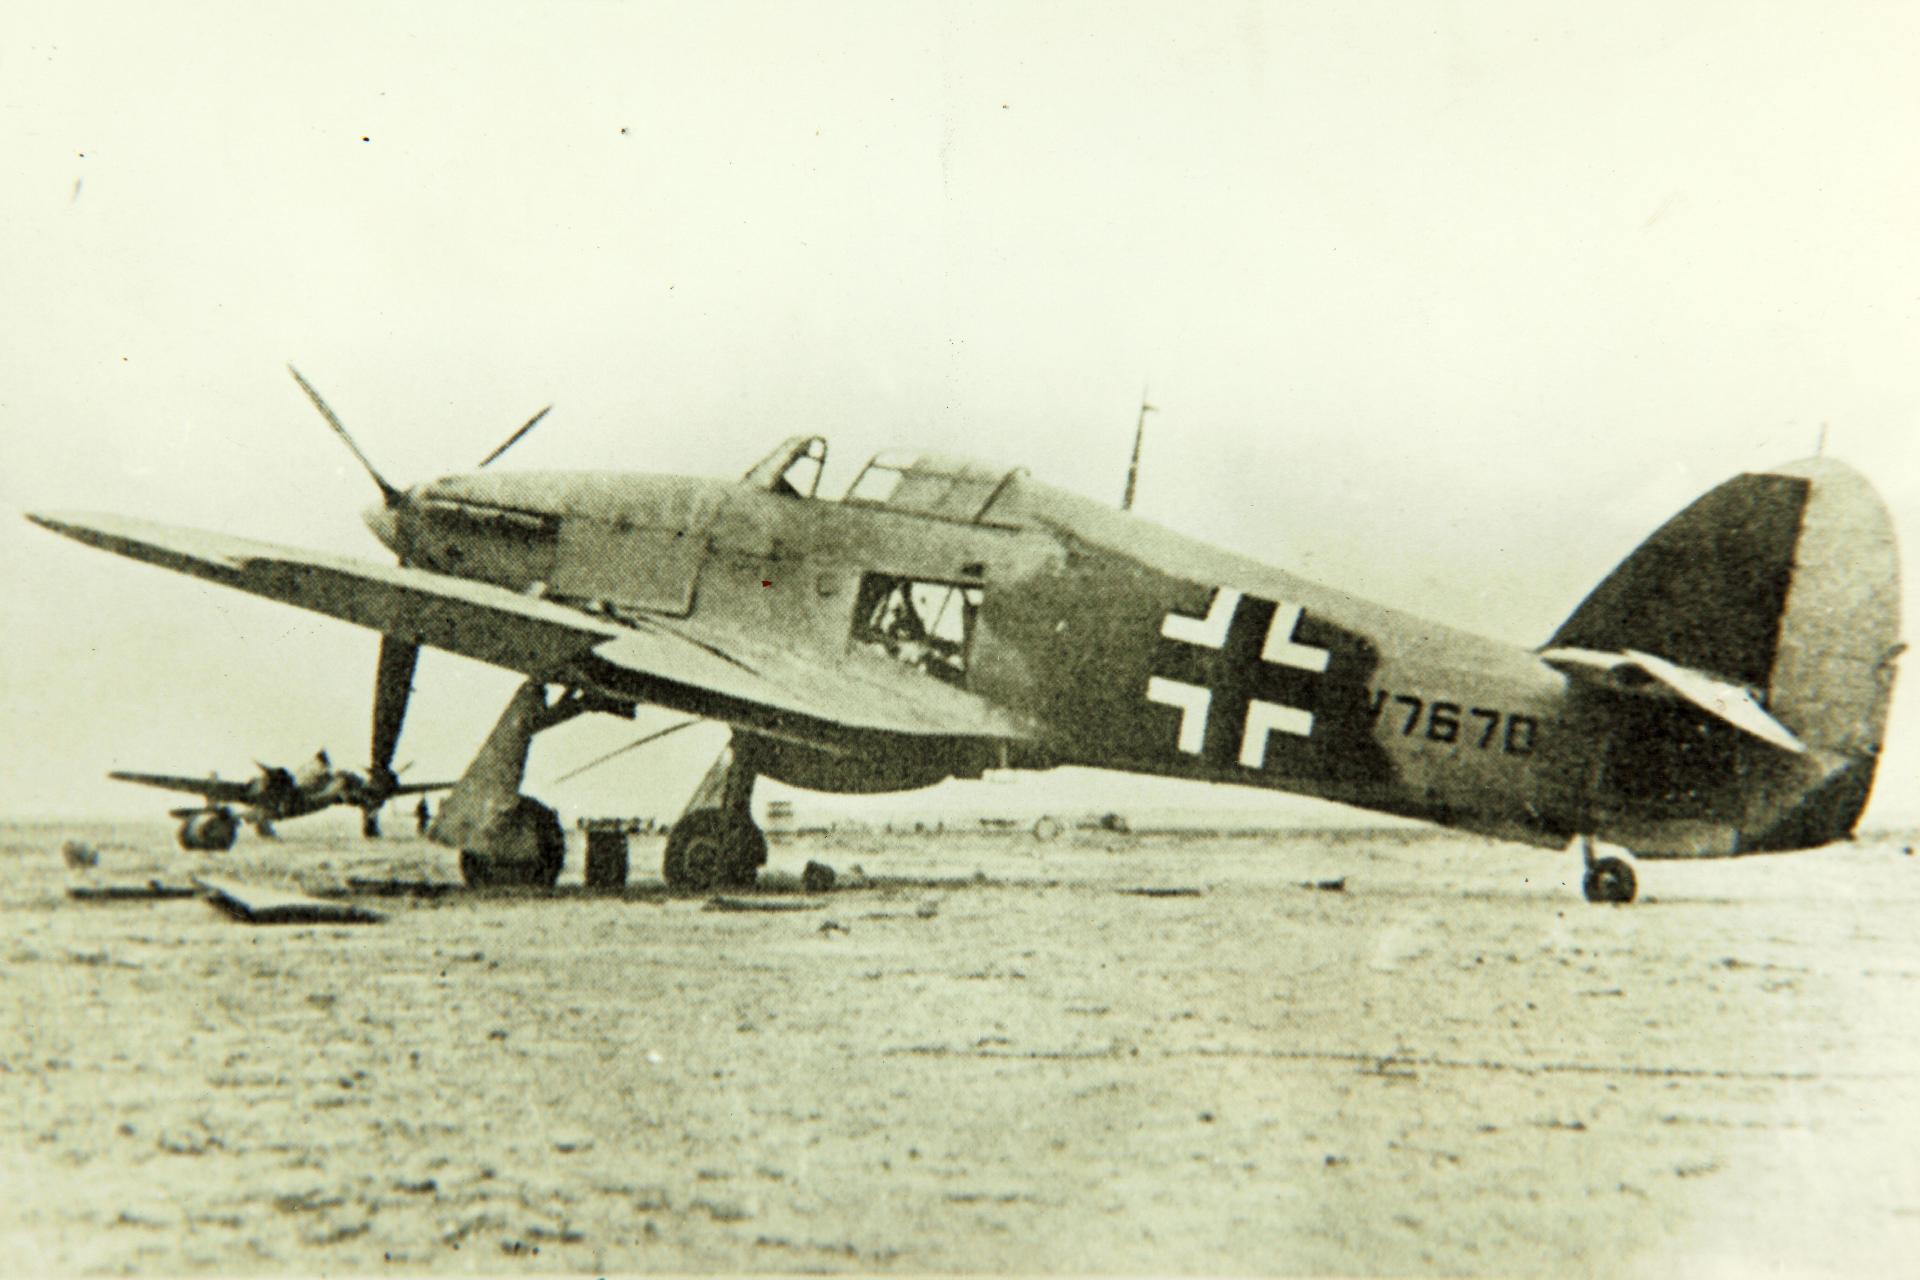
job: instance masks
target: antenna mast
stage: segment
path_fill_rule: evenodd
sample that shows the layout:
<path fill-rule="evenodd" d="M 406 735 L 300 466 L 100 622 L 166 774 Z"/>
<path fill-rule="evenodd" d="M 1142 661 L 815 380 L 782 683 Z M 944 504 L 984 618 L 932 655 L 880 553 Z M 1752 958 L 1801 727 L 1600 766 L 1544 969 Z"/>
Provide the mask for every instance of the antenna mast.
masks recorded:
<path fill-rule="evenodd" d="M 1158 411 L 1156 406 L 1151 405 L 1147 398 L 1147 391 L 1144 386 L 1132 449 L 1132 454 L 1121 507 L 1122 511 L 1131 509 L 1135 495 L 1144 429 L 1145 418 L 1148 413 Z"/>

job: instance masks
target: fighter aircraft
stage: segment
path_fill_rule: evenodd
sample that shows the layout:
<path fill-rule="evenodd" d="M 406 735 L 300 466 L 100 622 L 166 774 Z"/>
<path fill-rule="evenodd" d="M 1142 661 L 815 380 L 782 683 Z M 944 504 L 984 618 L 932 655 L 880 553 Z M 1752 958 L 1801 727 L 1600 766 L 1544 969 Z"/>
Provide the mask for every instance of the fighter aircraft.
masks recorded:
<path fill-rule="evenodd" d="M 1035 479 L 1024 470 L 929 452 L 881 452 L 836 500 L 819 492 L 828 443 L 819 435 L 787 439 L 736 482 L 620 472 L 457 473 L 401 490 L 383 477 L 297 370 L 294 376 L 381 491 L 363 520 L 398 564 L 311 552 L 112 515 L 36 514 L 30 520 L 96 547 L 356 623 L 382 633 L 374 696 L 374 769 L 389 765 L 422 644 L 486 661 L 526 676 L 435 820 L 430 837 L 457 850 L 472 884 L 552 885 L 560 870 L 563 836 L 553 809 L 520 791 L 532 737 L 578 714 L 660 706 L 727 723 L 732 738 L 669 833 L 661 871 L 673 890 L 751 884 L 768 851 L 749 804 L 758 776 L 821 792 L 893 792 L 1000 770 L 1075 765 L 1290 791 L 1581 855 L 1589 901 L 1629 902 L 1637 891 L 1633 857 L 1711 857 L 1813 848 L 1848 837 L 1869 798 L 1899 655 L 1898 567 L 1890 519 L 1867 479 L 1838 461 L 1813 458 L 1726 480 L 1653 532 L 1537 648 L 1501 642 L 1420 618 L 1198 541 Z"/>
<path fill-rule="evenodd" d="M 241 821 L 253 826 L 262 837 L 272 837 L 275 822 L 307 815 L 337 805 L 357 806 L 362 812 L 362 834 L 369 839 L 379 836 L 379 812 L 394 797 L 450 789 L 452 782 L 402 784 L 391 771 L 375 767 L 366 774 L 334 769 L 324 748 L 297 770 L 260 763 L 258 774 L 246 781 L 129 772 L 113 771 L 109 778 L 202 797 L 202 806 L 171 809 L 170 815 L 182 820 L 176 837 L 184 850 L 223 851 L 233 847 Z"/>

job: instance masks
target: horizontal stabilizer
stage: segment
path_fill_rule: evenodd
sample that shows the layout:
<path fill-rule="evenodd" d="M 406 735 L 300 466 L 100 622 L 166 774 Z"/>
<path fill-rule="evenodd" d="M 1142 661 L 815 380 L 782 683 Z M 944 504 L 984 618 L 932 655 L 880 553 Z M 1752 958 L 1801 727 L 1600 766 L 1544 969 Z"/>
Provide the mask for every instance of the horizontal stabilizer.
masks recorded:
<path fill-rule="evenodd" d="M 1549 648 L 1539 655 L 1550 665 L 1577 678 L 1602 680 L 1611 688 L 1630 693 L 1657 692 L 1676 696 L 1728 724 L 1779 749 L 1796 754 L 1806 753 L 1806 745 L 1758 703 L 1748 689 L 1638 650 L 1607 652 L 1571 647 Z"/>

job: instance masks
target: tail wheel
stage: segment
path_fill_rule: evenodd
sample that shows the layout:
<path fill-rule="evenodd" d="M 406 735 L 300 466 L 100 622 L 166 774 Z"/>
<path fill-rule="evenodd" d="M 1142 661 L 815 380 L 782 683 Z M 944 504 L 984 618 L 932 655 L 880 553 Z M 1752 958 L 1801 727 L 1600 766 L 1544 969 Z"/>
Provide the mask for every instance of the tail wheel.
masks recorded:
<path fill-rule="evenodd" d="M 698 809 L 685 814 L 670 830 L 663 858 L 662 874 L 668 888 L 677 892 L 699 893 L 722 888 L 743 888 L 755 884 L 758 868 L 767 861 L 767 843 L 764 833 L 752 822 L 735 819 L 718 809 Z"/>
<path fill-rule="evenodd" d="M 1586 871 L 1583 884 L 1584 895 L 1589 902 L 1626 904 L 1633 901 L 1637 891 L 1637 880 L 1632 867 L 1622 859 L 1606 857 L 1595 861 Z"/>

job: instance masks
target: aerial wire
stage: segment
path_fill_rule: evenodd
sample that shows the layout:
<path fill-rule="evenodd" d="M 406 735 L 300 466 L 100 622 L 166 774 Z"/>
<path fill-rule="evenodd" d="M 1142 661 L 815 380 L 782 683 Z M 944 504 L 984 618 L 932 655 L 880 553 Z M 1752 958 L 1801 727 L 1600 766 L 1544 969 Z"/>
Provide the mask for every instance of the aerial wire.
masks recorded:
<path fill-rule="evenodd" d="M 1158 411 L 1157 407 L 1149 403 L 1147 389 L 1144 383 L 1129 468 L 1121 507 L 1123 511 L 1130 510 L 1133 504 L 1137 482 L 1146 414 Z"/>
<path fill-rule="evenodd" d="M 689 718 L 647 735 L 592 760 L 553 780 L 549 785 L 555 785 L 568 781 L 625 753 L 701 722 L 701 718 Z"/>

